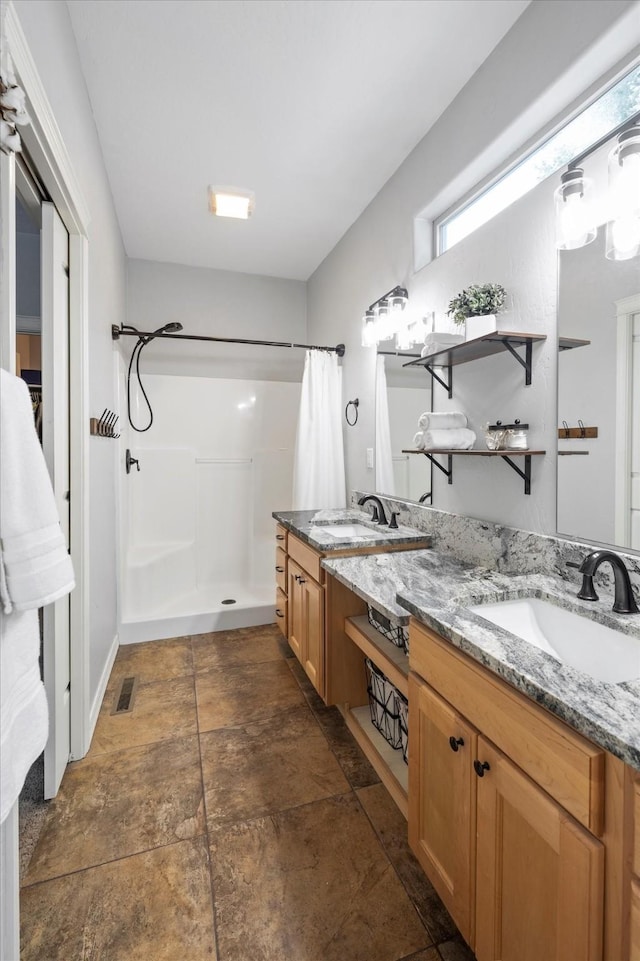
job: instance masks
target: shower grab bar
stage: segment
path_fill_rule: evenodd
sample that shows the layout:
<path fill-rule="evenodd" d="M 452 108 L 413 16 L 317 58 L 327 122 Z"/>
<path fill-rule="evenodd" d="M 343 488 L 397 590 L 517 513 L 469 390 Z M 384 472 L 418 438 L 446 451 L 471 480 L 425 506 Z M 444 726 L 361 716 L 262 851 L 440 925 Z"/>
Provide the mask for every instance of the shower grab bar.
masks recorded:
<path fill-rule="evenodd" d="M 122 336 L 134 336 L 138 338 L 150 337 L 154 339 L 171 339 L 252 345 L 307 349 L 334 352 L 340 357 L 345 355 L 345 344 L 339 344 L 334 347 L 285 342 L 232 338 L 198 335 L 149 332 L 134 330 L 123 329 L 115 325 L 111 325 L 112 339 L 117 340 Z"/>

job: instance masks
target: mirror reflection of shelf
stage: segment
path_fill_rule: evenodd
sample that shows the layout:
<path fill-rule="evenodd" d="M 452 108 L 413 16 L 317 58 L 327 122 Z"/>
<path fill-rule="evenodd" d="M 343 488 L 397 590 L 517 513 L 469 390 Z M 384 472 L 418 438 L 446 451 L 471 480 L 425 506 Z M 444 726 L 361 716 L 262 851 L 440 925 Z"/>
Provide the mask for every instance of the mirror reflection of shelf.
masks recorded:
<path fill-rule="evenodd" d="M 497 451 L 481 450 L 407 449 L 402 453 L 413 454 L 421 454 L 427 457 L 435 467 L 447 476 L 449 485 L 453 483 L 453 471 L 452 460 L 453 456 L 500 457 L 524 480 L 524 493 L 529 496 L 531 488 L 531 457 L 546 454 L 546 450 L 528 450 L 524 451 L 510 450 Z M 524 457 L 525 465 L 523 471 L 511 458 L 514 457 Z M 445 468 L 439 461 L 435 459 L 435 455 L 443 455 L 447 457 L 447 467 Z"/>
<path fill-rule="evenodd" d="M 573 349 L 584 346 L 590 345 L 591 341 L 582 339 L 565 337 L 559 337 L 559 346 L 558 348 L 560 352 Z"/>

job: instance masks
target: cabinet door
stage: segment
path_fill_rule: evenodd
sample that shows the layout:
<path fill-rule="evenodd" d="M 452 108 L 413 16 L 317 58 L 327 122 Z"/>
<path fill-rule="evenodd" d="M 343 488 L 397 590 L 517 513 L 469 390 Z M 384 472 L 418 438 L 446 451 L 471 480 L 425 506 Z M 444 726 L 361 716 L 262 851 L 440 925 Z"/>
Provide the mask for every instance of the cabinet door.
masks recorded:
<path fill-rule="evenodd" d="M 409 842 L 415 854 L 468 943 L 473 945 L 473 890 L 475 859 L 475 804 L 476 778 L 473 773 L 472 760 L 476 757 L 477 733 L 453 708 L 415 675 L 409 674 Z"/>
<path fill-rule="evenodd" d="M 290 646 L 301 663 L 303 659 L 303 652 L 305 623 L 304 612 L 304 594 L 301 580 L 304 576 L 304 572 L 289 557 L 288 564 L 288 638 Z"/>
<path fill-rule="evenodd" d="M 604 847 L 518 768 L 487 741 L 479 737 L 477 761 L 488 765 L 477 779 L 476 954 L 478 961 L 578 961 L 602 961 Z"/>
<path fill-rule="evenodd" d="M 640 961 L 640 881 L 636 878 L 632 878 L 631 887 L 630 924 L 630 950 L 629 957 L 630 961 Z"/>
<path fill-rule="evenodd" d="M 305 642 L 303 646 L 303 667 L 319 694 L 324 698 L 324 588 L 320 587 L 310 576 L 303 572 L 301 585 L 304 591 L 303 606 L 305 622 Z"/>

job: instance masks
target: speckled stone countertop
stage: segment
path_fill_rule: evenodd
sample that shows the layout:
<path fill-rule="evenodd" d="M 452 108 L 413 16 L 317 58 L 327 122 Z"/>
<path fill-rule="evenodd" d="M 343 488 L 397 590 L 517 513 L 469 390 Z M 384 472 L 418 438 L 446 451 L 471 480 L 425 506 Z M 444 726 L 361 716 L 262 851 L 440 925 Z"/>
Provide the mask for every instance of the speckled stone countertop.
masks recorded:
<path fill-rule="evenodd" d="M 399 553 L 322 560 L 323 567 L 345 585 L 397 623 L 406 624 L 410 613 L 467 654 L 603 748 L 640 770 L 640 615 L 617 615 L 612 612 L 612 597 L 602 592 L 598 602 L 579 601 L 574 586 L 557 576 L 533 573 L 521 574 L 502 573 L 466 563 L 434 550 L 418 550 Z M 638 643 L 639 679 L 630 682 L 605 683 L 567 665 L 469 610 L 469 606 L 524 597 L 540 597 L 566 609 L 585 614 L 592 619 L 636 638 Z"/>
<path fill-rule="evenodd" d="M 317 550 L 322 552 L 343 551 L 348 548 L 355 548 L 359 549 L 369 547 L 412 545 L 423 547 L 430 547 L 431 539 L 429 535 L 411 528 L 400 526 L 396 529 L 372 522 L 370 512 L 351 509 L 340 510 L 300 511 L 273 512 L 272 516 L 283 526 L 299 538 Z M 370 530 L 372 534 L 359 536 L 348 532 L 348 525 L 360 524 Z M 326 533 L 326 526 L 345 526 L 345 536 Z"/>

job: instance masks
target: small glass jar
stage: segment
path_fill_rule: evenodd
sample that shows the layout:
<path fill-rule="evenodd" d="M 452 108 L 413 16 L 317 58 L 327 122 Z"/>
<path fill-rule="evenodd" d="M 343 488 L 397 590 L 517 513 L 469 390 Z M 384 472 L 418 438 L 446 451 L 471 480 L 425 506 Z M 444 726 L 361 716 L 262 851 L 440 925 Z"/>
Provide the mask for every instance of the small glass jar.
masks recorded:
<path fill-rule="evenodd" d="M 520 425 L 511 427 L 505 431 L 505 449 L 510 450 L 528 450 L 529 446 L 528 435 L 528 425 Z"/>

